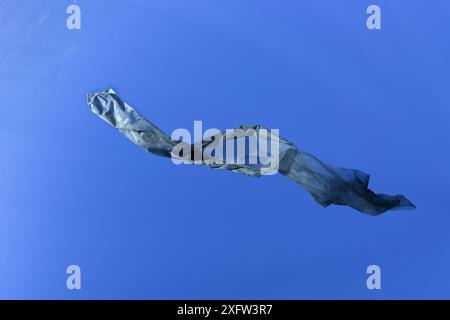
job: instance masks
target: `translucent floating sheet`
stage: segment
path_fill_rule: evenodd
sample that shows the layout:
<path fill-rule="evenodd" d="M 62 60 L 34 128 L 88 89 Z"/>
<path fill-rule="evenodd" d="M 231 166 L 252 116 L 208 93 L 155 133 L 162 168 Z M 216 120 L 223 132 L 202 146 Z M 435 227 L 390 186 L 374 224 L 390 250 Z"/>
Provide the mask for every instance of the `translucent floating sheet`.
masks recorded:
<path fill-rule="evenodd" d="M 415 209 L 415 205 L 402 195 L 395 195 L 377 194 L 368 188 L 370 175 L 354 169 L 337 168 L 324 163 L 308 153 L 298 150 L 294 144 L 276 135 L 279 142 L 278 172 L 293 180 L 306 189 L 321 206 L 326 207 L 332 204 L 349 206 L 361 212 L 376 216 L 389 210 L 408 209 Z M 223 163 L 219 164 L 209 161 L 203 157 L 201 161 L 195 161 L 196 155 L 203 155 L 205 150 L 220 139 L 224 141 L 235 139 L 235 135 L 228 132 L 219 132 L 214 135 L 214 139 L 189 144 L 185 142 L 174 141 L 151 122 L 147 120 L 119 97 L 113 90 L 111 89 L 101 92 L 88 94 L 88 104 L 93 112 L 105 121 L 117 129 L 135 144 L 156 155 L 174 159 L 187 163 L 207 166 L 214 169 L 224 169 L 252 176 L 258 177 L 265 174 L 267 166 L 259 164 L 249 164 L 247 160 L 236 163 Z M 250 129 L 254 135 L 267 135 L 268 130 L 258 125 L 244 125 L 239 128 L 246 132 Z M 184 150 L 191 150 L 192 152 L 183 154 L 173 151 L 180 143 Z"/>

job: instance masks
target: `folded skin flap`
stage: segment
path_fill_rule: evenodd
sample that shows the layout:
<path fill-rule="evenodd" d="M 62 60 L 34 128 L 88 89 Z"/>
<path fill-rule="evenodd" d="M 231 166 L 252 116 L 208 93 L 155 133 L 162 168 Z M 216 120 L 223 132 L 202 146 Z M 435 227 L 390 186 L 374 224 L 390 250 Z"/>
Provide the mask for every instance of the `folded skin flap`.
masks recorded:
<path fill-rule="evenodd" d="M 320 205 L 326 207 L 332 204 L 349 206 L 361 212 L 375 216 L 390 210 L 406 209 L 407 210 L 416 208 L 404 195 L 393 195 L 377 194 L 368 188 L 370 175 L 358 170 L 333 167 L 322 162 L 313 156 L 297 149 L 295 145 L 279 136 L 279 172 L 304 187 Z M 180 142 L 174 141 L 157 127 L 138 113 L 118 96 L 113 90 L 111 89 L 101 92 L 88 94 L 88 104 L 93 112 L 105 121 L 117 129 L 135 144 L 154 154 L 165 157 L 177 157 L 173 153 L 173 148 Z M 220 164 L 200 163 L 214 169 L 224 169 L 252 176 L 261 176 L 261 166 L 245 164 L 226 163 Z M 191 149 L 201 152 L 212 142 L 204 142 L 190 145 Z M 253 129 L 258 134 L 266 129 L 258 125 L 250 126 L 240 126 L 241 129 Z M 221 135 L 224 140 L 231 138 L 223 131 Z"/>

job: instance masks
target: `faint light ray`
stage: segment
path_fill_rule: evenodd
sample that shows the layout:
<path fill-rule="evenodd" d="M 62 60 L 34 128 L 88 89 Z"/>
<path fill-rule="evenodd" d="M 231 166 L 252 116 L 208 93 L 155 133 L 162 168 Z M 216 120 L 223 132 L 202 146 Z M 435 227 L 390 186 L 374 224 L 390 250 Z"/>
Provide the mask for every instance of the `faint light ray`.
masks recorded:
<path fill-rule="evenodd" d="M 40 24 L 48 18 L 53 12 L 53 10 L 51 10 L 45 14 L 38 22 L 38 24 Z"/>

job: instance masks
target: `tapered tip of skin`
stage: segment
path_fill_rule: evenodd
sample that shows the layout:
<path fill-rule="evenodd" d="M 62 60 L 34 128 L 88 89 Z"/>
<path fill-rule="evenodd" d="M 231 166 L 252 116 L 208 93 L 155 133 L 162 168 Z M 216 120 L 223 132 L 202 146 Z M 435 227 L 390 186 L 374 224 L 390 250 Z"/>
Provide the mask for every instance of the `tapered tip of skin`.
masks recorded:
<path fill-rule="evenodd" d="M 377 216 L 387 212 L 391 210 L 393 211 L 406 210 L 412 210 L 416 209 L 416 206 L 404 196 L 402 195 L 396 195 L 395 198 L 396 202 L 394 206 L 385 210 L 381 212 L 377 212 L 374 214 L 370 214 L 369 212 L 370 215 Z"/>
<path fill-rule="evenodd" d="M 398 208 L 404 210 L 412 210 L 416 209 L 416 206 L 404 196 L 402 195 L 400 195 L 399 198 L 399 203 Z"/>
<path fill-rule="evenodd" d="M 95 100 L 98 99 L 105 99 L 105 95 L 110 94 L 115 94 L 115 91 L 111 88 L 108 89 L 104 91 L 91 93 L 87 94 L 87 103 L 91 110 L 93 112 L 99 115 L 101 115 L 104 110 L 99 109 L 103 107 L 101 103 L 96 103 Z"/>
<path fill-rule="evenodd" d="M 87 102 L 88 104 L 91 108 L 91 110 L 94 103 L 95 98 L 102 95 L 109 94 L 115 94 L 115 91 L 111 88 L 108 89 L 104 91 L 91 93 L 88 93 L 87 96 Z"/>
<path fill-rule="evenodd" d="M 110 88 L 110 89 L 101 92 L 89 93 L 87 96 L 87 103 L 92 112 L 97 115 L 112 126 L 116 127 L 116 121 L 114 113 L 110 112 L 113 107 L 108 101 L 112 98 L 107 96 L 110 94 L 115 94 L 114 90 Z"/>

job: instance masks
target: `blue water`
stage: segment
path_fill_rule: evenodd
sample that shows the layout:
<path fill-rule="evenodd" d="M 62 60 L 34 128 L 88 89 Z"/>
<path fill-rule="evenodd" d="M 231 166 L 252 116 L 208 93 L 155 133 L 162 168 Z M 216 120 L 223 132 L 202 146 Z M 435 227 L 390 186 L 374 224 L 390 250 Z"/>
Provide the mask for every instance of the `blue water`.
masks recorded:
<path fill-rule="evenodd" d="M 426 1 L 246 0 L 116 0 L 76 1 L 81 9 L 81 30 L 66 29 L 66 7 L 73 2 L 56 0 L 28 1 L 0 0 L 0 276 L 0 298 L 178 298 L 182 299 L 211 298 L 364 298 L 450 298 L 449 112 L 450 98 L 450 3 L 445 0 Z M 282 175 L 254 178 L 203 167 L 175 166 L 171 161 L 145 153 L 88 110 L 86 94 L 110 88 L 169 135 L 175 128 L 193 129 L 193 120 L 202 120 L 205 128 L 234 128 L 245 122 L 280 129 L 280 134 L 325 162 L 337 166 L 355 168 L 371 174 L 371 188 L 377 192 L 406 195 L 418 208 L 414 211 L 393 211 L 377 217 L 367 216 L 345 206 L 320 207 L 305 190 Z M 366 26 L 366 6 L 375 3 L 382 8 L 382 29 L 370 31 Z M 380 265 L 382 290 L 366 289 L 366 267 L 372 264 Z M 81 266 L 81 290 L 66 289 L 66 267 L 72 264 Z"/>

